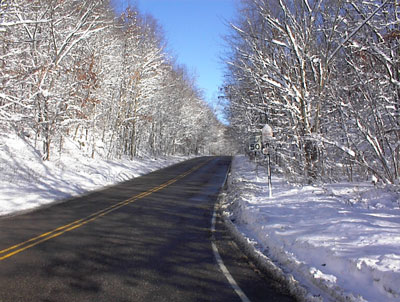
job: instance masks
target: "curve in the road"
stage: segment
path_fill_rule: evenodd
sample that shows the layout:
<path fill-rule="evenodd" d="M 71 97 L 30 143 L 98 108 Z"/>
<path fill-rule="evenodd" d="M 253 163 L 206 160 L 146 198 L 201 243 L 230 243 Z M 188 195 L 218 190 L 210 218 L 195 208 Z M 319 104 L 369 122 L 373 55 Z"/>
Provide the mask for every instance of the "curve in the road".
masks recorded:
<path fill-rule="evenodd" d="M 136 195 L 126 200 L 124 200 L 106 208 L 96 212 L 84 218 L 76 220 L 72 222 L 34 237 L 25 241 L 4 249 L 0 251 L 0 261 L 4 260 L 37 245 L 64 234 L 65 233 L 81 227 L 122 207 L 126 206 L 138 200 L 148 196 L 169 186 L 197 170 L 209 162 L 206 161 L 168 181 L 145 192 Z"/>

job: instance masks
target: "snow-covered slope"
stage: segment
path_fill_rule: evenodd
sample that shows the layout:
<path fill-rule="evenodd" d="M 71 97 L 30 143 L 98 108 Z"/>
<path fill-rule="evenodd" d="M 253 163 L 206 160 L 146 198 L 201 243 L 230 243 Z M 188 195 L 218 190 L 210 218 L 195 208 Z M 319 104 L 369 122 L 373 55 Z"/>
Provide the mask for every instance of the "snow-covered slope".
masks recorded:
<path fill-rule="evenodd" d="M 186 159 L 185 157 L 151 158 L 145 158 L 132 160 L 126 159 L 115 161 L 109 161 L 98 158 L 92 159 L 86 156 L 73 141 L 66 141 L 64 147 L 67 151 L 61 157 L 56 153 L 52 156 L 50 161 L 42 161 L 39 153 L 30 142 L 22 139 L 16 135 L 8 134 L 0 134 L 0 216 L 32 209 L 36 207 L 77 195 L 109 185 L 136 177 Z"/>
<path fill-rule="evenodd" d="M 259 170 L 259 178 L 255 172 L 255 166 L 243 156 L 234 157 L 227 198 L 228 205 L 225 212 L 243 234 L 261 250 L 286 273 L 291 275 L 310 292 L 309 301 L 355 301 L 388 302 L 400 301 L 400 221 L 399 194 L 395 192 L 395 188 L 377 188 L 371 183 L 340 183 L 321 186 L 296 186 L 289 184 L 279 177 L 273 177 L 273 198 L 268 198 L 267 178 L 264 170 Z"/>

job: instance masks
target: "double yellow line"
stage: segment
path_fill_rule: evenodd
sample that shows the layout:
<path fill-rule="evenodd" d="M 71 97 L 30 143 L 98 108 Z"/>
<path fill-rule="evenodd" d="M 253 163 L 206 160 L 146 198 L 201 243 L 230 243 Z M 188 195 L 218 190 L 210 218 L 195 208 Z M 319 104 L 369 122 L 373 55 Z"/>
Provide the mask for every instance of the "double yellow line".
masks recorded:
<path fill-rule="evenodd" d="M 88 216 L 57 228 L 10 247 L 0 251 L 0 261 L 4 260 L 26 250 L 44 242 L 59 236 L 67 232 L 74 230 L 83 226 L 120 208 L 128 205 L 138 200 L 150 195 L 155 192 L 159 191 L 167 187 L 190 174 L 204 165 L 209 162 L 207 161 L 200 164 L 172 179 L 162 184 L 147 191 L 134 196 L 126 200 L 122 201 Z"/>

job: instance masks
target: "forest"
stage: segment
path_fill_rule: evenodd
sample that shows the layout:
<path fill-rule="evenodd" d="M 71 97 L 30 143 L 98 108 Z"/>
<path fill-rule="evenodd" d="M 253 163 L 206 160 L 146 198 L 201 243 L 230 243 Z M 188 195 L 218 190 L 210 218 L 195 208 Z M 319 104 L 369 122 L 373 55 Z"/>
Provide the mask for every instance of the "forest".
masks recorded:
<path fill-rule="evenodd" d="M 169 155 L 174 154 L 219 154 L 225 151 L 223 147 L 228 140 L 226 127 L 219 122 L 213 111 L 202 98 L 202 93 L 196 86 L 195 79 L 165 50 L 167 43 L 156 20 L 150 16 L 141 14 L 134 6 L 117 16 L 108 0 L 1 0 L 0 12 L 0 128 L 3 133 L 16 132 L 21 137 L 32 142 L 42 155 L 43 160 L 48 160 L 55 154 L 63 154 L 65 140 L 74 140 L 87 156 L 111 158 Z"/>
<path fill-rule="evenodd" d="M 259 134 L 263 126 L 267 123 L 273 130 L 274 139 L 269 143 L 271 157 L 276 168 L 290 179 L 303 182 L 368 179 L 386 184 L 399 184 L 400 170 L 400 2 L 396 0 L 242 0 L 237 19 L 231 23 L 231 33 L 226 39 L 227 46 L 225 84 L 222 88 L 227 104 L 227 113 L 230 124 L 246 151 L 249 137 Z"/>

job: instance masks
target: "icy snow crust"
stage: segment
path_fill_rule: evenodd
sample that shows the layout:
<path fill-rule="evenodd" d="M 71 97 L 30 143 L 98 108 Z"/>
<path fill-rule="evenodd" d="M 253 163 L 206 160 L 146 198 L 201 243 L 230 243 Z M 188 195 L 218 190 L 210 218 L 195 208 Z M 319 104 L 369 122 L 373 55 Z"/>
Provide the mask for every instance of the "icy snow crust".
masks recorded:
<path fill-rule="evenodd" d="M 27 211 L 58 201 L 130 179 L 187 159 L 189 157 L 173 157 L 153 159 L 149 158 L 144 158 L 132 160 L 126 159 L 111 161 L 99 159 L 97 155 L 95 159 L 84 156 L 82 150 L 79 150 L 79 145 L 70 140 L 65 142 L 66 153 L 61 157 L 56 153 L 52 155 L 51 160 L 43 162 L 39 153 L 30 142 L 12 134 L 0 134 L 0 216 L 15 214 L 23 211 Z"/>
<path fill-rule="evenodd" d="M 300 293 L 301 300 L 312 301 L 352 301 L 389 302 L 400 301 L 400 221 L 399 194 L 389 188 L 375 188 L 371 183 L 340 183 L 321 186 L 295 186 L 278 177 L 273 177 L 273 198 L 268 198 L 267 180 L 265 171 L 259 169 L 259 178 L 255 172 L 255 165 L 242 155 L 234 158 L 230 177 L 228 181 L 228 189 L 224 213 L 245 237 L 248 243 L 264 253 L 274 264 L 282 269 L 290 283 L 297 288 L 291 291 Z M 309 294 L 301 293 L 298 286 L 306 289 Z"/>

